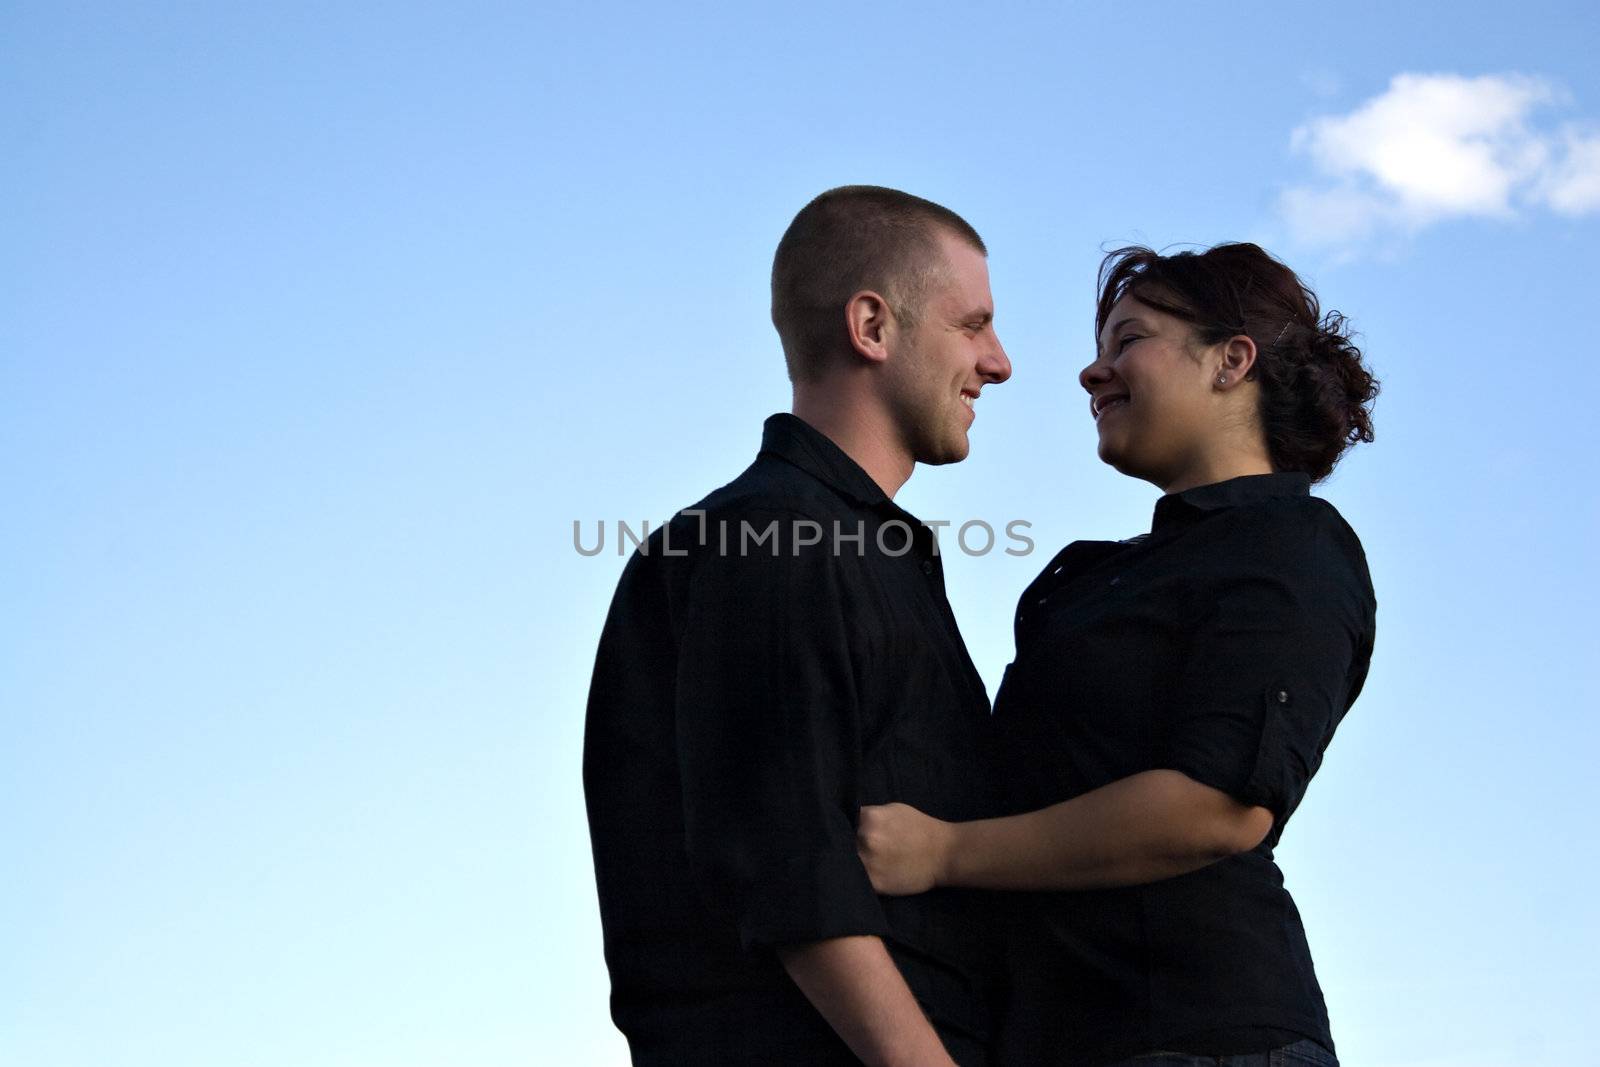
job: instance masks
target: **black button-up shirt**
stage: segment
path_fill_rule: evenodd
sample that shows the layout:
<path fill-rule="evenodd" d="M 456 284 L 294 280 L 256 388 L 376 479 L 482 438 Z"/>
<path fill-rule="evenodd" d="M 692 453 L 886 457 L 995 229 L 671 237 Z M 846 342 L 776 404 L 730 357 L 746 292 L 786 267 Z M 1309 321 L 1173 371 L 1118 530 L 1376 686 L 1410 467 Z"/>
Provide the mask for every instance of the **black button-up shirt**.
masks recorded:
<path fill-rule="evenodd" d="M 791 414 L 767 419 L 760 454 L 743 474 L 658 530 L 625 567 L 601 638 L 588 705 L 583 772 L 615 1022 L 628 1038 L 637 1064 L 846 1063 L 855 1059 L 793 985 L 772 948 L 847 935 L 881 935 L 930 1018 L 946 1037 L 981 1046 L 988 1035 L 987 969 L 994 946 L 971 894 L 945 890 L 909 898 L 879 898 L 856 854 L 854 834 L 859 806 L 901 800 L 945 819 L 968 820 L 997 811 L 981 761 L 990 726 L 988 699 L 950 613 L 933 532 L 890 501 L 866 473 L 825 436 Z"/>
<path fill-rule="evenodd" d="M 1300 919 L 1272 853 L 1339 723 L 1363 686 L 1373 645 L 1376 599 L 1358 538 L 1330 504 L 1310 496 L 1306 475 L 1286 473 L 1238 478 L 1164 497 L 1156 505 L 1151 533 L 1125 542 L 1076 542 L 1066 547 L 1023 594 L 1015 620 L 1017 653 L 995 701 L 995 723 L 1009 811 L 1040 809 L 1142 771 L 1167 767 L 1273 813 L 1273 826 L 1260 847 L 1179 877 L 1125 888 L 1027 895 L 1033 910 L 1014 940 L 1002 1063 L 1095 1064 L 1159 1049 L 1214 1055 L 1260 1051 L 1305 1036 L 1334 1047 Z"/>

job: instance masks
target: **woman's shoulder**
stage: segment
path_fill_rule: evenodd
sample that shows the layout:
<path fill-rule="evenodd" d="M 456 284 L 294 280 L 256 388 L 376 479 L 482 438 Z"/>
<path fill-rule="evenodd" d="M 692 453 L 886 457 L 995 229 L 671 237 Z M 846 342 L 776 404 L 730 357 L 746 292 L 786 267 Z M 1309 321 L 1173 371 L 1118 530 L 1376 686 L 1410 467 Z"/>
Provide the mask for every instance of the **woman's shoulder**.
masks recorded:
<path fill-rule="evenodd" d="M 1341 552 L 1359 560 L 1365 565 L 1364 548 L 1355 530 L 1333 503 L 1322 497 L 1311 495 L 1298 498 L 1292 501 L 1293 506 L 1285 509 L 1306 537 L 1314 540 L 1317 546 Z"/>
<path fill-rule="evenodd" d="M 1341 604 L 1349 622 L 1370 640 L 1377 608 L 1376 594 L 1363 545 L 1352 526 L 1329 500 L 1315 496 L 1303 496 L 1279 505 L 1281 537 L 1277 538 L 1275 568 L 1284 582 L 1298 589 L 1313 602 L 1328 608 Z"/>
<path fill-rule="evenodd" d="M 1370 578 L 1364 548 L 1358 534 L 1333 503 L 1316 495 L 1286 495 L 1263 499 L 1225 510 L 1219 532 L 1239 552 L 1252 558 L 1258 564 L 1286 567 L 1301 571 L 1342 572 L 1370 588 Z"/>
<path fill-rule="evenodd" d="M 1322 497 L 1303 493 L 1266 496 L 1222 509 L 1232 520 L 1232 524 L 1241 527 L 1278 527 L 1301 534 L 1318 533 L 1345 537 L 1359 541 L 1353 529 L 1334 504 Z"/>

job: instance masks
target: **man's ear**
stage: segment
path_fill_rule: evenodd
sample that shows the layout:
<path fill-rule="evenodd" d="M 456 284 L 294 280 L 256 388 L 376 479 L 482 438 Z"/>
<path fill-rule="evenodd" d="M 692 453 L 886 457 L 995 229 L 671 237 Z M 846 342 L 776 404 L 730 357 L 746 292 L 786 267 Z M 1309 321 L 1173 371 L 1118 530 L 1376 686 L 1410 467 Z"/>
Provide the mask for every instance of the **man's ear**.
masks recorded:
<path fill-rule="evenodd" d="M 897 325 L 893 313 L 884 297 L 873 290 L 863 290 L 854 294 L 845 305 L 846 328 L 852 350 L 869 361 L 880 363 L 888 359 L 890 342 Z"/>
<path fill-rule="evenodd" d="M 1232 337 L 1221 345 L 1221 361 L 1219 371 L 1219 380 L 1225 378 L 1224 389 L 1253 375 L 1257 357 L 1257 349 L 1254 340 L 1243 334 Z"/>

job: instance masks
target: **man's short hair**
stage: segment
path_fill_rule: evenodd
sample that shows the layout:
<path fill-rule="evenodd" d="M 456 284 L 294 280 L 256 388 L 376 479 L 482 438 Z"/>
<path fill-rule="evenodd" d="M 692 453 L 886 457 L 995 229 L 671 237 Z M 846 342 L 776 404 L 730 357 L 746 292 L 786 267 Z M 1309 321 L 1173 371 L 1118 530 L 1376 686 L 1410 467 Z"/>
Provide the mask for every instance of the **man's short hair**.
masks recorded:
<path fill-rule="evenodd" d="M 945 266 L 938 247 L 938 231 L 947 230 L 986 256 L 986 246 L 972 226 L 950 209 L 902 191 L 876 186 L 854 185 L 835 188 L 816 197 L 797 214 L 780 241 L 773 262 L 771 315 L 782 344 L 791 381 L 819 380 L 830 361 L 849 344 L 843 310 L 850 297 L 866 288 L 882 294 L 902 327 L 913 327 L 922 309 L 929 284 Z"/>

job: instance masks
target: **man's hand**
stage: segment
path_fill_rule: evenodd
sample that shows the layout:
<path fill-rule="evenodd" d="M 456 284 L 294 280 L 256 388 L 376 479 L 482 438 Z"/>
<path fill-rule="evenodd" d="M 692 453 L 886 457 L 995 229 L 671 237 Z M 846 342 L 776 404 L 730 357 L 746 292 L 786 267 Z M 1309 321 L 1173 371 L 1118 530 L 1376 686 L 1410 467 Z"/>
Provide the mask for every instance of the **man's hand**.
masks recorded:
<path fill-rule="evenodd" d="M 942 884 L 948 869 L 953 835 L 951 824 L 932 817 L 906 804 L 892 803 L 887 805 L 862 807 L 856 836 L 858 852 L 876 891 L 888 895 L 910 895 L 925 892 Z"/>

